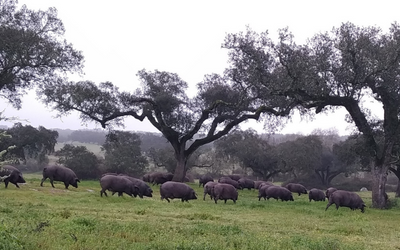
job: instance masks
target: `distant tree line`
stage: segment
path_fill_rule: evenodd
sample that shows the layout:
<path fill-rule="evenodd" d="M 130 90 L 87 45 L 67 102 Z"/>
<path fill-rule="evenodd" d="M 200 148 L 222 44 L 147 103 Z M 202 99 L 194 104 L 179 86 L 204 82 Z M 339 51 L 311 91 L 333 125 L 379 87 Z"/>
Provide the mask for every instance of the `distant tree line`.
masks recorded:
<path fill-rule="evenodd" d="M 67 130 L 57 129 L 57 130 L 61 136 L 59 137 L 57 141 L 61 143 L 75 141 L 85 143 L 89 143 L 102 145 L 105 141 L 105 140 L 107 133 L 106 131 L 98 130 Z"/>
<path fill-rule="evenodd" d="M 211 144 L 203 146 L 192 155 L 187 164 L 189 171 L 198 176 L 200 172 L 209 172 L 216 176 L 228 173 L 239 173 L 266 180 L 273 178 L 310 182 L 327 188 L 338 175 L 347 176 L 359 172 L 370 172 L 371 160 L 368 147 L 365 147 L 365 138 L 357 134 L 346 137 L 339 137 L 335 131 L 315 130 L 312 134 L 307 136 L 295 134 L 288 135 L 272 134 L 258 134 L 252 130 L 237 130 Z M 41 127 L 35 128 L 29 125 L 25 126 L 17 122 L 12 128 L 0 130 L 1 134 L 8 134 L 0 139 L 1 161 L 29 166 L 31 170 L 41 170 L 42 166 L 49 162 L 48 156 L 53 154 L 58 158 L 57 162 L 71 168 L 83 179 L 90 179 L 97 178 L 104 172 L 126 173 L 139 177 L 152 169 L 164 169 L 164 171 L 173 172 L 176 162 L 174 151 L 161 134 L 143 132 L 139 133 L 124 131 L 112 131 L 108 133 L 101 131 L 70 131 L 69 137 L 86 133 L 92 135 L 87 137 L 77 137 L 75 141 L 87 143 L 87 138 L 92 138 L 92 143 L 105 135 L 105 141 L 101 144 L 101 148 L 104 153 L 103 157 L 96 155 L 84 146 L 76 146 L 66 143 L 60 150 L 54 151 L 59 132 Z M 390 170 L 399 178 L 399 165 L 393 164 Z M 399 195 L 399 186 L 396 191 Z"/>
<path fill-rule="evenodd" d="M 57 138 L 57 142 L 61 143 L 70 142 L 76 141 L 76 142 L 97 144 L 102 145 L 105 143 L 108 131 L 102 130 L 92 130 L 88 129 L 82 130 L 58 129 L 54 129 L 59 133 L 59 137 Z M 141 148 L 143 151 L 147 151 L 151 148 L 159 149 L 164 148 L 168 143 L 166 139 L 161 136 L 163 135 L 159 133 L 143 132 L 136 132 L 142 141 Z"/>

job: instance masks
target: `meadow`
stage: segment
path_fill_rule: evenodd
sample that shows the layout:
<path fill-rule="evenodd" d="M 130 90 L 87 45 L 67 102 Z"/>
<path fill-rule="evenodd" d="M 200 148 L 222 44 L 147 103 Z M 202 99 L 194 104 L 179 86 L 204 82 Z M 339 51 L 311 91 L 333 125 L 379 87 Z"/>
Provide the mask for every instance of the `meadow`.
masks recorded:
<path fill-rule="evenodd" d="M 309 202 L 307 196 L 294 196 L 295 202 L 267 201 L 258 201 L 256 190 L 240 190 L 238 203 L 219 201 L 217 205 L 207 197 L 203 202 L 203 189 L 194 184 L 189 184 L 197 191 L 198 199 L 183 203 L 179 200 L 160 201 L 159 186 L 152 186 L 155 195 L 151 198 L 132 198 L 125 195 L 121 197 L 116 196 L 100 197 L 99 181 L 82 181 L 77 189 L 71 187 L 66 191 L 62 183 L 55 184 L 56 188 L 52 188 L 48 180 L 40 187 L 41 174 L 25 174 L 26 184 L 19 189 L 10 184 L 7 190 L 2 182 L 0 189 L 0 249 L 151 249 L 309 249 L 400 249 L 400 206 L 396 205 L 393 193 L 388 193 L 394 207 L 389 210 L 379 210 L 368 208 L 371 204 L 371 192 L 360 193 L 367 205 L 365 214 L 345 208 L 337 210 L 332 206 L 325 212 L 326 202 Z"/>

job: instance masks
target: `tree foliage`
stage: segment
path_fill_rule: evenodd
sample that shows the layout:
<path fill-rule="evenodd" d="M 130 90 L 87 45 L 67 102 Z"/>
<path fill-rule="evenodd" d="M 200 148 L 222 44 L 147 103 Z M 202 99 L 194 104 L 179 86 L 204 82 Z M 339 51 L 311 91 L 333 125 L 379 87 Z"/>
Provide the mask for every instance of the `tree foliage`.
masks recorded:
<path fill-rule="evenodd" d="M 308 175 L 313 174 L 315 169 L 316 169 L 321 165 L 322 149 L 322 142 L 318 136 L 312 135 L 299 137 L 295 140 L 291 141 L 287 141 L 277 145 L 277 155 L 284 166 L 296 177 L 303 175 Z"/>
<path fill-rule="evenodd" d="M 382 208 L 386 207 L 385 188 L 387 171 L 393 159 L 391 155 L 393 146 L 400 133 L 399 126 L 400 93 L 399 89 L 400 53 L 400 26 L 396 23 L 392 24 L 388 33 L 383 33 L 381 29 L 376 27 L 358 27 L 350 23 L 345 23 L 337 28 L 333 28 L 331 32 L 318 33 L 301 46 L 295 43 L 293 34 L 286 29 L 280 30 L 278 42 L 273 42 L 268 36 L 267 32 L 259 34 L 249 30 L 245 33 L 234 34 L 228 35 L 224 47 L 230 50 L 231 71 L 235 73 L 237 79 L 243 83 L 244 88 L 256 90 L 260 97 L 270 99 L 271 95 L 295 99 L 303 107 L 303 111 L 310 109 L 318 113 L 344 106 L 348 113 L 348 120 L 352 121 L 363 136 L 374 160 L 371 168 L 373 179 L 372 198 L 374 207 Z M 363 103 L 369 97 L 382 104 L 383 114 L 383 135 L 377 134 L 374 128 L 377 120 Z"/>
<path fill-rule="evenodd" d="M 9 156 L 7 160 L 7 154 L 16 147 L 13 145 L 6 146 L 10 143 L 6 142 L 12 137 L 5 131 L 0 131 L 0 164 L 4 165 L 2 164 L 12 163 L 13 161 Z"/>
<path fill-rule="evenodd" d="M 176 165 L 176 160 L 174 156 L 174 151 L 172 147 L 169 146 L 167 147 L 157 149 L 155 148 L 150 148 L 146 153 L 146 154 L 149 158 L 149 159 L 155 166 L 160 167 L 164 167 L 169 173 L 173 173 L 175 169 Z"/>
<path fill-rule="evenodd" d="M 83 57 L 80 52 L 75 50 L 72 45 L 67 43 L 63 37 L 65 30 L 62 22 L 57 16 L 57 10 L 54 8 L 50 8 L 46 11 L 41 10 L 37 11 L 30 10 L 24 5 L 18 10 L 16 0 L 2 0 L 0 3 L 0 95 L 4 97 L 17 108 L 21 108 L 21 97 L 25 90 L 30 88 L 35 85 L 54 83 L 60 81 L 63 73 L 70 72 L 80 72 L 82 67 Z"/>
<path fill-rule="evenodd" d="M 140 138 L 138 134 L 125 131 L 113 131 L 106 135 L 105 143 L 103 144 L 102 149 L 105 153 L 105 161 L 104 163 L 107 171 L 112 172 L 120 173 L 129 174 L 136 176 L 141 176 L 145 168 L 148 163 L 146 157 L 143 156 L 140 148 L 141 142 Z"/>
<path fill-rule="evenodd" d="M 73 170 L 77 176 L 81 179 L 94 179 L 99 177 L 99 169 L 100 161 L 94 153 L 89 151 L 85 146 L 76 146 L 69 144 L 65 144 L 63 148 L 55 152 L 55 155 L 59 157 L 58 162 L 59 163 Z"/>
<path fill-rule="evenodd" d="M 276 151 L 276 147 L 269 145 L 267 141 L 261 138 L 255 131 L 251 130 L 242 131 L 238 130 L 223 138 L 215 142 L 217 155 L 231 162 L 238 161 L 241 163 L 242 167 L 251 169 L 256 175 L 262 177 L 265 181 L 279 173 L 283 173 L 288 170 L 286 166 L 282 165 Z"/>
<path fill-rule="evenodd" d="M 57 140 L 58 135 L 57 131 L 49 130 L 41 126 L 35 128 L 29 125 L 25 125 L 25 126 L 20 123 L 15 123 L 13 127 L 5 131 L 9 136 L 3 139 L 0 143 L 0 148 L 4 149 L 8 147 L 13 146 L 13 148 L 8 150 L 4 156 L 15 161 L 19 161 L 21 160 L 25 162 L 28 158 L 32 158 L 36 159 L 38 163 L 44 163 L 46 160 L 46 155 L 53 153 Z"/>
<path fill-rule="evenodd" d="M 359 171 L 371 171 L 371 163 L 372 165 L 374 160 L 371 156 L 370 148 L 368 148 L 363 135 L 357 134 L 353 135 L 349 136 L 346 140 L 336 144 L 333 147 L 333 152 L 337 157 L 342 164 L 351 168 L 354 167 Z"/>

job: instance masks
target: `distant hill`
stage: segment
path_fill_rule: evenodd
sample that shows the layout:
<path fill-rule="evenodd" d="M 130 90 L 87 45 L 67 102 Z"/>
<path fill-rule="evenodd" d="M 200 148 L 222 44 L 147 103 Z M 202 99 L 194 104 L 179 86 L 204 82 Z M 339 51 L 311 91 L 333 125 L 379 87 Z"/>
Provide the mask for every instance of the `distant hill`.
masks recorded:
<path fill-rule="evenodd" d="M 77 142 L 85 143 L 89 143 L 101 145 L 105 142 L 105 138 L 108 132 L 104 130 L 98 129 L 72 130 L 68 129 L 52 129 L 59 133 L 59 136 L 57 140 L 58 143 L 63 143 L 72 141 Z M 168 143 L 166 139 L 162 135 L 161 133 L 157 133 L 140 131 L 130 131 L 137 133 L 140 137 L 142 141 L 142 145 L 141 146 L 143 151 L 145 151 L 152 147 L 156 148 L 156 149 L 165 147 Z"/>
<path fill-rule="evenodd" d="M 73 130 L 67 129 L 54 129 L 59 133 L 59 137 L 57 141 L 59 143 L 71 142 L 72 141 L 76 142 L 94 144 L 101 145 L 105 142 L 105 138 L 108 132 L 108 131 L 97 129 Z M 171 146 L 161 133 L 148 132 L 142 131 L 130 131 L 138 134 L 142 142 L 141 146 L 142 151 L 146 151 L 152 148 L 159 149 Z M 300 137 L 305 136 L 300 134 L 261 134 L 260 136 L 264 139 L 268 141 L 272 145 L 276 145 L 287 141 L 291 141 L 295 140 Z M 348 136 L 341 136 L 336 140 L 341 141 L 345 140 Z M 202 135 L 194 137 L 197 138 Z"/>

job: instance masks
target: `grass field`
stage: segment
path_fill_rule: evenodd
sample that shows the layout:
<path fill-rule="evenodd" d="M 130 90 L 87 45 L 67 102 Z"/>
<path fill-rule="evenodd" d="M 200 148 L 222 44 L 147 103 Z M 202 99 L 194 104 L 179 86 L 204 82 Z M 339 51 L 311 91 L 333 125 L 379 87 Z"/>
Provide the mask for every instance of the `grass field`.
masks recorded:
<path fill-rule="evenodd" d="M 202 188 L 192 184 L 200 199 L 183 203 L 179 200 L 174 200 L 169 203 L 160 200 L 159 187 L 153 186 L 154 198 L 108 197 L 99 197 L 100 186 L 98 181 L 82 181 L 78 189 L 65 190 L 63 183 L 57 183 L 54 190 L 48 180 L 40 187 L 40 174 L 25 174 L 27 184 L 18 189 L 11 183 L 7 190 L 1 183 L 0 192 L 0 249 L 159 249 L 316 249 L 400 249 L 400 209 L 396 206 L 390 210 L 378 210 L 367 208 L 365 214 L 345 208 L 337 210 L 333 206 L 325 212 L 326 202 L 309 202 L 306 196 L 294 196 L 295 202 L 267 201 L 258 201 L 256 191 L 240 190 L 237 205 L 230 201 L 225 204 L 221 200 L 217 205 L 207 197 L 206 201 L 202 201 Z M 371 203 L 370 192 L 360 193 L 368 207 Z M 395 194 L 389 193 L 392 200 Z"/>

